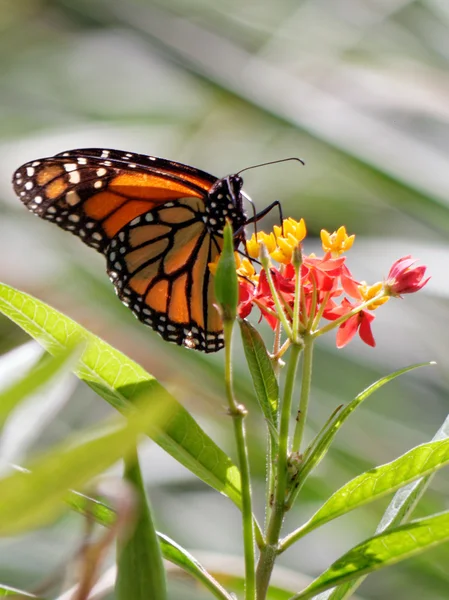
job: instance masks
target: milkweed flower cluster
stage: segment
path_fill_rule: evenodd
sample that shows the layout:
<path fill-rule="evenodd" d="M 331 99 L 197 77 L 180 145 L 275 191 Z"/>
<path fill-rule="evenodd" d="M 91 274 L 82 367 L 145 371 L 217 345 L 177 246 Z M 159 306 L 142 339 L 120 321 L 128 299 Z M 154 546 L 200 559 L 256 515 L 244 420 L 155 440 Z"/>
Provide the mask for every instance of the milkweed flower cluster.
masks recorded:
<path fill-rule="evenodd" d="M 317 336 L 332 329 L 337 329 L 336 347 L 341 348 L 348 344 L 357 333 L 368 346 L 376 346 L 371 326 L 375 318 L 375 311 L 392 297 L 397 297 L 420 290 L 430 278 L 425 278 L 426 266 L 415 266 L 416 260 L 409 255 L 399 259 L 392 266 L 386 280 L 371 285 L 355 280 L 346 264 L 346 257 L 342 255 L 351 249 L 355 239 L 354 235 L 349 236 L 344 226 L 332 233 L 321 230 L 321 241 L 324 254 L 320 256 L 303 254 L 302 243 L 307 233 L 304 220 L 296 221 L 291 218 L 284 220 L 282 227 L 276 225 L 271 233 L 258 232 L 246 242 L 247 257 L 241 259 L 236 252 L 237 271 L 239 282 L 239 298 L 238 313 L 241 318 L 248 317 L 255 307 L 259 309 L 262 316 L 274 331 L 281 323 L 288 329 L 296 325 L 298 334 L 308 333 Z M 258 271 L 254 266 L 261 263 L 263 267 Z M 323 320 L 329 322 L 323 326 Z"/>

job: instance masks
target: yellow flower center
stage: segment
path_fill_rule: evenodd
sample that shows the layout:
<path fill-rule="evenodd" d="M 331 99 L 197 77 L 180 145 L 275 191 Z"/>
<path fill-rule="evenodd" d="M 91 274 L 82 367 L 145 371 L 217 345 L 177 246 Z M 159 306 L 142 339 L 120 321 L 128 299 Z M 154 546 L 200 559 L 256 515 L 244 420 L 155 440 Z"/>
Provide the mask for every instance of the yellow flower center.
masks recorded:
<path fill-rule="evenodd" d="M 362 295 L 362 297 L 365 302 L 370 300 L 378 295 L 382 291 L 383 287 L 383 283 L 379 282 L 369 287 L 364 281 L 358 287 Z M 374 310 L 388 301 L 390 297 L 384 296 L 368 306 L 368 310 Z"/>
<path fill-rule="evenodd" d="M 298 222 L 291 218 L 283 220 L 283 226 L 274 226 L 274 233 L 276 237 L 277 248 L 269 252 L 272 258 L 278 262 L 284 264 L 289 264 L 291 261 L 294 249 L 303 241 L 307 234 L 306 226 L 303 218 Z"/>
<path fill-rule="evenodd" d="M 342 226 L 331 234 L 323 228 L 320 233 L 323 250 L 326 252 L 331 252 L 334 258 L 338 256 L 344 252 L 348 251 L 352 246 L 355 239 L 355 235 L 348 236 L 345 226 Z"/>

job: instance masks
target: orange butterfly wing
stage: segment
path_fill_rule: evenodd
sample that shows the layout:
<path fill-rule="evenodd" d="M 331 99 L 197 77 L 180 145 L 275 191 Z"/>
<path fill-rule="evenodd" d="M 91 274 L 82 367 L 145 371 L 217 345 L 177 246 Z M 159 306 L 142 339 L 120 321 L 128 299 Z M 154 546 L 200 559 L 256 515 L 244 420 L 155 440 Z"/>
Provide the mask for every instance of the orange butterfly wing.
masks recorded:
<path fill-rule="evenodd" d="M 73 233 L 82 239 L 85 243 L 101 252 L 105 251 L 114 235 L 134 218 L 163 203 L 182 197 L 196 197 L 204 201 L 217 178 L 199 170 L 163 159 L 113 150 L 84 149 L 65 152 L 54 157 L 29 162 L 16 171 L 13 178 L 13 185 L 16 193 L 29 210 L 43 218 L 54 222 L 60 227 Z"/>
<path fill-rule="evenodd" d="M 215 305 L 213 282 L 207 263 L 215 260 L 222 248 L 222 232 L 213 216 L 223 220 L 227 214 L 240 226 L 245 222 L 239 191 L 227 195 L 229 183 L 192 167 L 163 159 L 113 150 L 81 149 L 25 164 L 14 173 L 13 182 L 16 193 L 29 210 L 78 236 L 85 243 L 103 253 L 107 259 L 107 270 L 120 298 L 142 322 L 152 327 L 166 340 L 207 352 L 219 350 L 223 346 L 222 323 Z M 214 194 L 212 203 L 210 193 L 213 188 Z M 234 205 L 237 196 L 238 206 Z"/>

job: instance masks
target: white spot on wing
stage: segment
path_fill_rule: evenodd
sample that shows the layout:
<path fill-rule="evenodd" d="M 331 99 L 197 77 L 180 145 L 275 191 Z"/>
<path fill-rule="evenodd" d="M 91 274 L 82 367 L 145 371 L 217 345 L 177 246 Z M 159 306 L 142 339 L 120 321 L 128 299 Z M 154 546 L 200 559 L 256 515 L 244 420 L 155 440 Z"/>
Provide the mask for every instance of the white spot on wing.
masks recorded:
<path fill-rule="evenodd" d="M 79 171 L 75 170 L 76 171 L 72 171 L 69 176 L 69 182 L 73 184 L 78 184 L 80 181 L 80 175 Z"/>

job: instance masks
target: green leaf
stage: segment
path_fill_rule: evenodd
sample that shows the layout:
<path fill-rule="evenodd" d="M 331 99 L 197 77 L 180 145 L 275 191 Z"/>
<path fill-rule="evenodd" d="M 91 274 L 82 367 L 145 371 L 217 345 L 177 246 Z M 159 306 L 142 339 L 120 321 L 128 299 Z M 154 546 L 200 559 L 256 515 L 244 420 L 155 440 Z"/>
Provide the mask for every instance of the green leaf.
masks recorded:
<path fill-rule="evenodd" d="M 11 411 L 22 401 L 28 396 L 34 393 L 47 384 L 60 372 L 71 367 L 75 360 L 77 353 L 76 348 L 70 348 L 65 350 L 58 356 L 54 358 L 44 357 L 21 379 L 13 384 L 8 388 L 0 392 L 0 428 L 3 426 L 6 419 Z"/>
<path fill-rule="evenodd" d="M 376 530 L 376 535 L 394 526 L 404 523 L 411 514 L 433 478 L 435 474 L 432 474 L 415 481 L 400 489 L 395 495 L 386 510 Z M 362 576 L 318 595 L 315 600 L 343 600 L 351 596 L 356 589 L 360 586 L 366 576 Z M 432 440 L 436 441 L 449 438 L 449 415 Z"/>
<path fill-rule="evenodd" d="M 189 552 L 165 535 L 161 533 L 157 532 L 157 534 L 163 558 L 175 564 L 198 580 L 218 598 L 225 600 L 232 600 L 232 598 L 226 591 Z M 97 500 L 75 492 L 71 492 L 68 501 L 71 507 L 78 512 L 84 515 L 88 515 L 98 523 L 109 528 L 115 521 L 117 516 L 115 511 L 110 507 Z M 134 596 L 130 593 L 128 598 L 140 597 Z"/>
<path fill-rule="evenodd" d="M 270 433 L 277 433 L 278 418 L 279 386 L 269 357 L 264 343 L 259 333 L 251 324 L 244 320 L 239 320 L 244 350 L 246 358 L 258 400 L 264 416 L 270 429 Z"/>
<path fill-rule="evenodd" d="M 0 598 L 9 597 L 31 598 L 38 600 L 42 600 L 41 598 L 33 594 L 10 587 L 0 583 Z"/>
<path fill-rule="evenodd" d="M 367 574 L 421 553 L 433 547 L 449 540 L 449 511 L 440 514 L 413 521 L 370 538 L 354 547 L 335 562 L 306 588 L 301 592 L 293 596 L 290 600 L 305 600 L 312 597 L 318 593 L 345 581 Z"/>
<path fill-rule="evenodd" d="M 152 598 L 163 600 L 167 598 L 166 581 L 165 572 L 159 542 L 153 522 L 151 507 L 143 483 L 137 453 L 133 453 L 125 462 L 125 480 L 132 484 L 136 495 L 138 516 L 131 535 L 124 541 L 119 539 L 118 544 L 117 576 L 115 590 L 117 600 L 145 600 Z"/>
<path fill-rule="evenodd" d="M 213 594 L 218 598 L 222 600 L 232 600 L 231 596 L 193 556 L 186 550 L 167 536 L 161 533 L 157 532 L 160 547 L 163 557 L 167 560 L 178 566 L 191 575 L 205 586 Z M 98 523 L 109 528 L 115 521 L 117 516 L 115 511 L 107 505 L 97 500 L 75 492 L 71 492 L 68 501 L 71 507 L 78 512 L 84 515 L 88 515 Z M 285 600 L 291 596 L 292 592 L 285 592 Z M 230 574 L 225 577 L 236 578 L 236 576 Z M 131 595 L 127 597 L 135 597 Z"/>
<path fill-rule="evenodd" d="M 96 498 L 93 498 L 77 491 L 71 490 L 65 499 L 70 508 L 82 515 L 94 520 L 99 524 L 105 527 L 112 527 L 117 518 L 117 514 L 115 510 L 105 502 Z"/>
<path fill-rule="evenodd" d="M 115 430 L 111 432 L 109 423 L 108 433 L 88 431 L 89 440 L 80 444 L 80 432 L 29 463 L 28 470 L 16 471 L 0 479 L 0 535 L 13 535 L 45 524 L 54 520 L 65 507 L 64 500 L 70 488 L 80 487 L 120 459 L 134 450 L 138 435 L 145 432 L 157 422 L 162 423 L 170 419 L 171 415 L 163 397 L 153 398 L 141 409 L 137 404 L 127 423 L 118 427 L 115 422 Z"/>
<path fill-rule="evenodd" d="M 210 486 L 227 495 L 237 506 L 241 506 L 240 477 L 238 469 L 227 456 L 200 427 L 189 413 L 150 375 L 139 365 L 56 310 L 28 295 L 0 283 L 0 311 L 16 323 L 52 354 L 58 356 L 81 343 L 85 343 L 85 349 L 75 370 L 76 375 L 85 382 L 116 409 L 125 414 L 141 394 L 158 396 L 163 395 L 172 417 L 163 429 L 155 429 L 149 432 L 150 437 L 179 462 Z"/>
<path fill-rule="evenodd" d="M 416 447 L 397 459 L 391 462 L 368 471 L 353 479 L 333 494 L 308 522 L 285 538 L 280 545 L 283 550 L 312 530 L 336 518 L 398 489 L 405 484 L 434 472 L 449 463 L 449 439 L 427 443 Z"/>
<path fill-rule="evenodd" d="M 297 478 L 299 485 L 293 489 L 287 504 L 292 506 L 309 474 L 317 467 L 325 456 L 331 444 L 337 433 L 347 419 L 361 404 L 365 400 L 374 392 L 387 383 L 399 376 L 420 367 L 429 365 L 435 363 L 419 363 L 396 371 L 376 381 L 353 399 L 350 403 L 341 410 L 337 409 L 315 438 L 311 443 L 305 452 L 303 460 L 298 472 Z"/>
<path fill-rule="evenodd" d="M 419 479 L 400 489 L 395 495 L 386 510 L 375 532 L 380 533 L 390 527 L 398 525 L 406 520 L 415 507 L 417 502 L 427 488 L 436 473 L 433 473 L 425 477 Z M 449 439 L 449 414 L 444 422 L 431 441 L 441 441 Z"/>
<path fill-rule="evenodd" d="M 215 294 L 217 301 L 221 308 L 222 316 L 224 322 L 233 322 L 236 317 L 239 292 L 234 253 L 234 244 L 232 228 L 227 223 L 224 229 L 224 238 L 223 249 L 219 259 L 215 276 Z"/>
<path fill-rule="evenodd" d="M 164 558 L 175 564 L 190 574 L 204 585 L 213 595 L 222 600 L 232 600 L 232 597 L 206 570 L 190 553 L 164 534 L 158 533 L 159 541 Z"/>

